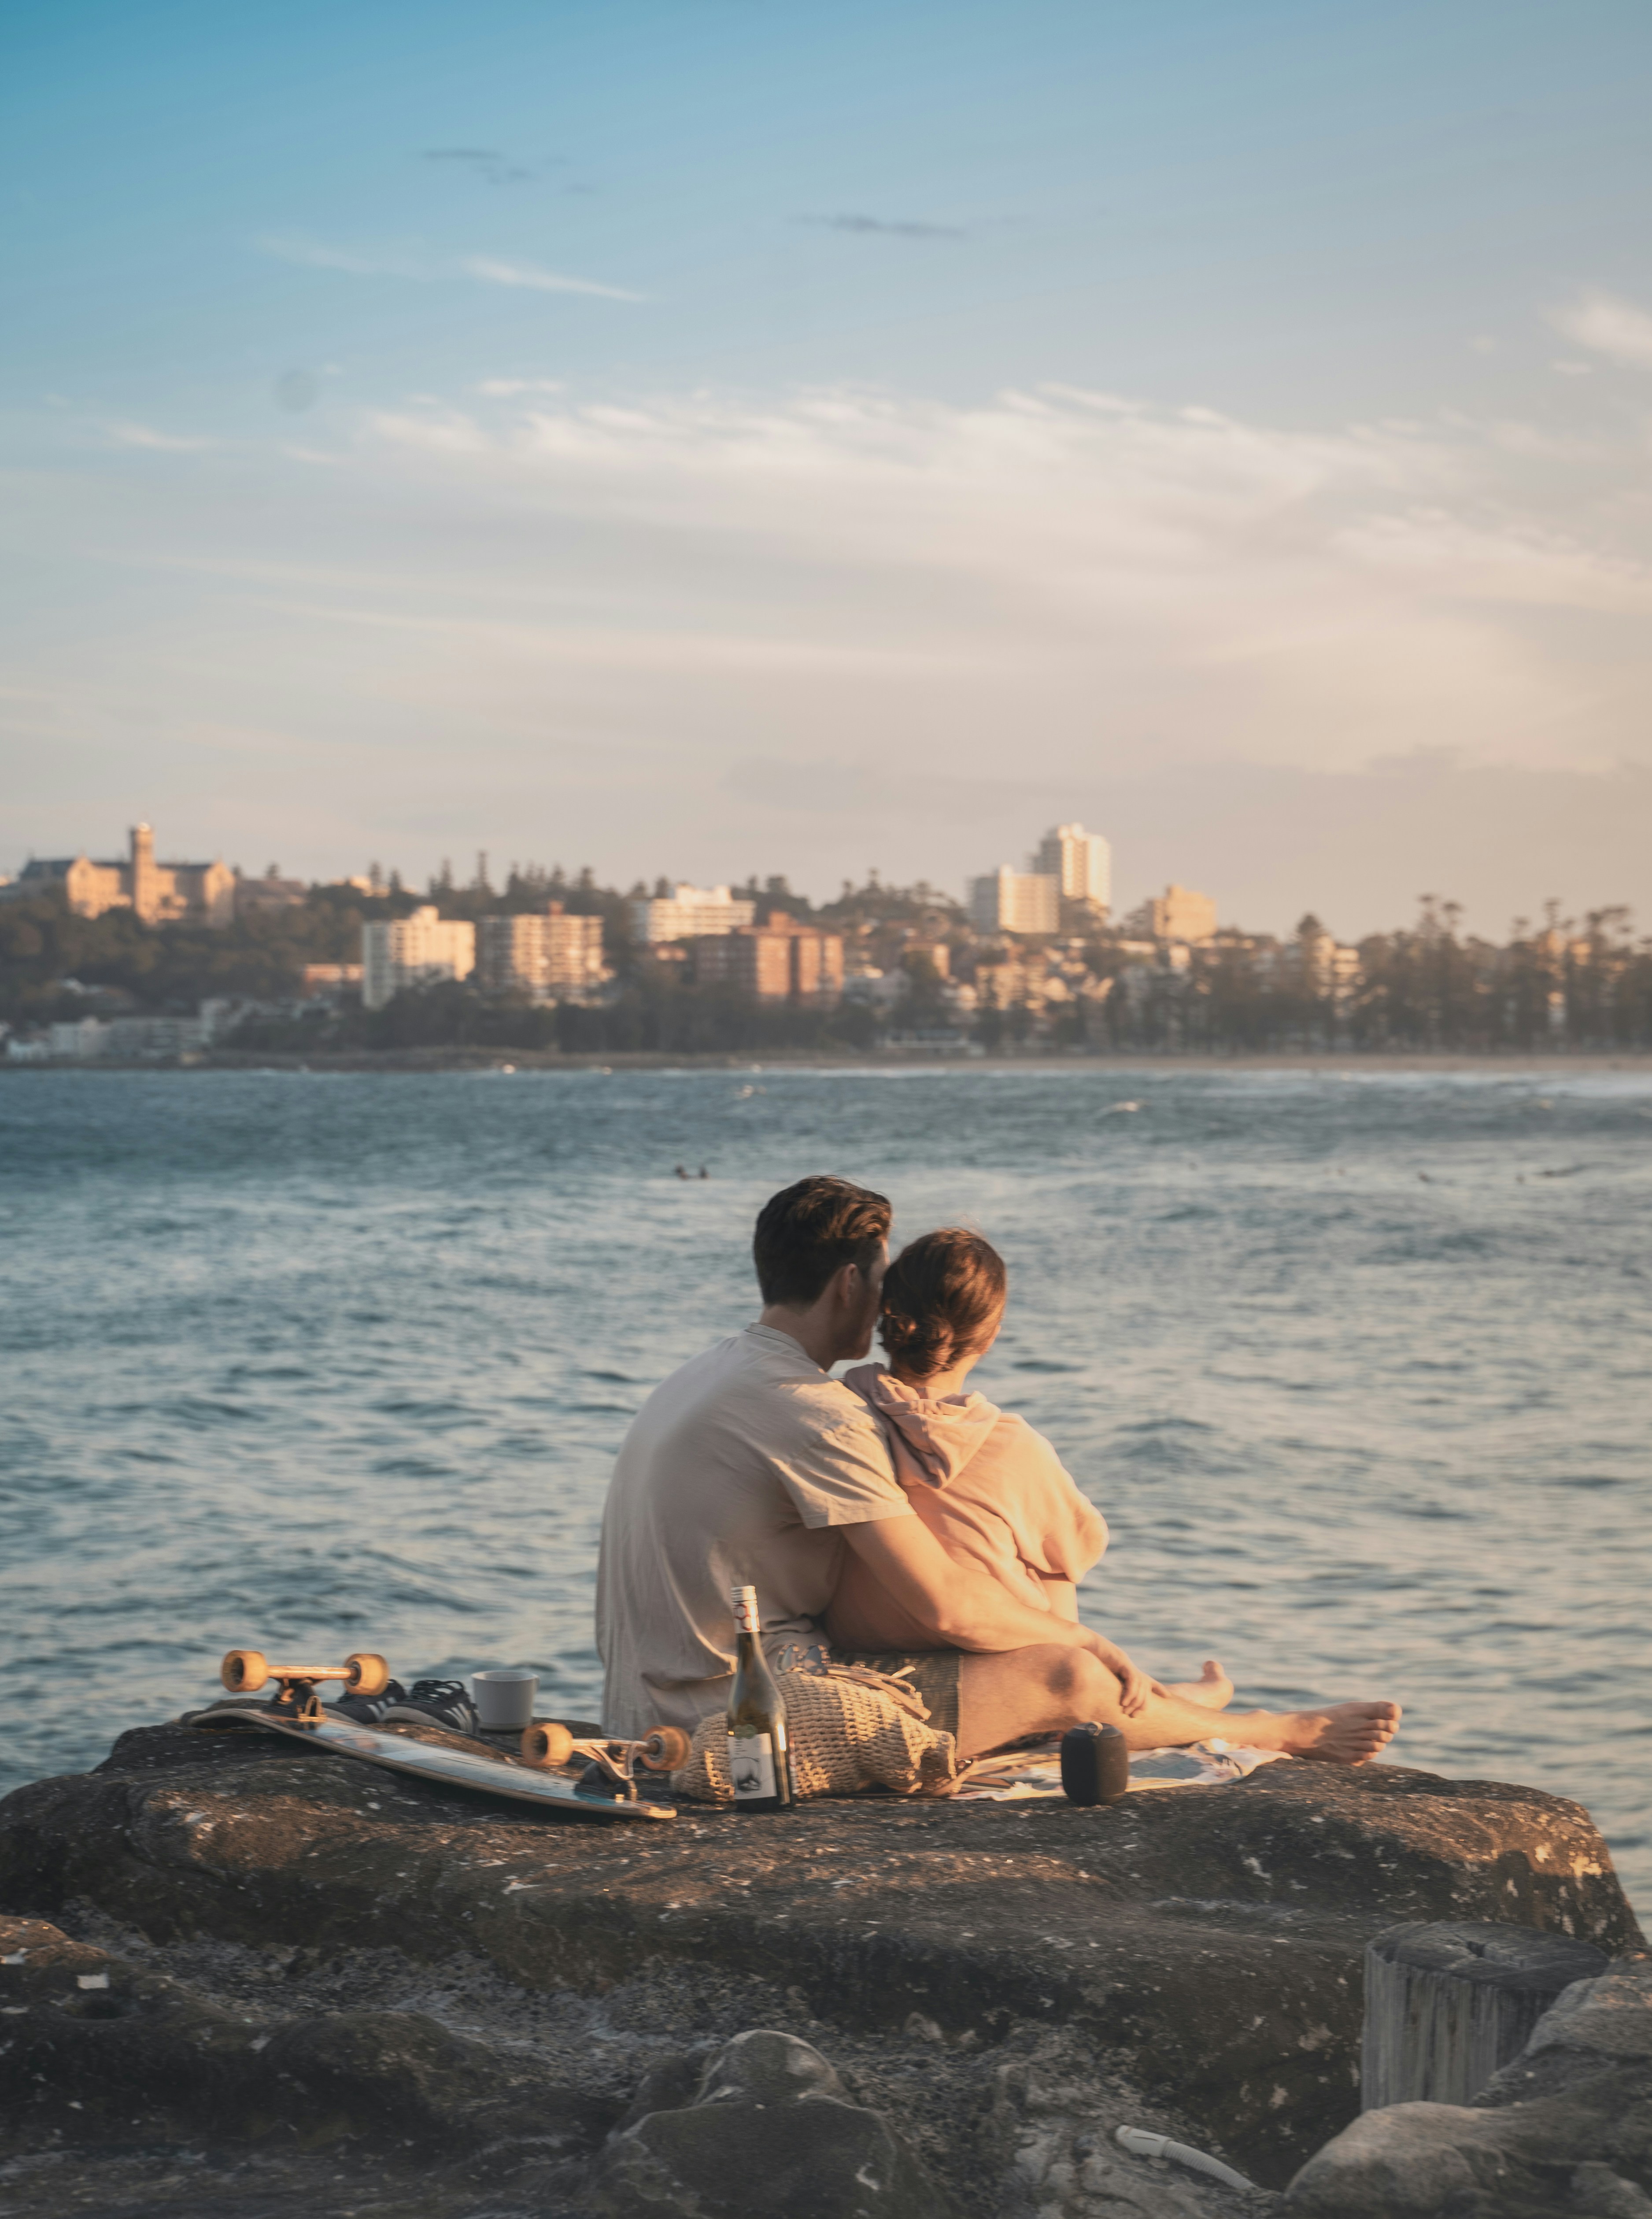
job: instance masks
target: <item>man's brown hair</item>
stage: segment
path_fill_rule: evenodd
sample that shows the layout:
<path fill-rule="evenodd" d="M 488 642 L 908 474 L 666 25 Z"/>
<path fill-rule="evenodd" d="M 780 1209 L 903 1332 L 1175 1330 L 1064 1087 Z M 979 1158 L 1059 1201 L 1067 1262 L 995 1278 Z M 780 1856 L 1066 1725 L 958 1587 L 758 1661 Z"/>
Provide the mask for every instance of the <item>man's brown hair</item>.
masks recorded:
<path fill-rule="evenodd" d="M 812 1174 L 773 1197 L 760 1213 L 753 1238 L 754 1261 L 764 1302 L 806 1308 L 818 1298 L 835 1272 L 851 1263 L 869 1276 L 892 1222 L 892 1209 L 887 1198 L 836 1177 Z"/>
<path fill-rule="evenodd" d="M 910 1243 L 891 1265 L 884 1280 L 879 1338 L 890 1361 L 921 1378 L 945 1369 L 968 1352 L 978 1350 L 1006 1300 L 1007 1274 L 1002 1258 L 982 1236 L 963 1228 L 943 1228 Z"/>

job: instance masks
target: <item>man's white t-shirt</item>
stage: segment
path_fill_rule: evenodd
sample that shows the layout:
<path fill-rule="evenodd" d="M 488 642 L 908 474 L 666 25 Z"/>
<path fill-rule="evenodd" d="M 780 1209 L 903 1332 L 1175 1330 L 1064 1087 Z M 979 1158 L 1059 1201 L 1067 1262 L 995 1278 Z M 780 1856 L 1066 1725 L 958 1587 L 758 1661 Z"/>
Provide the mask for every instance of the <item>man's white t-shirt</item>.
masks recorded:
<path fill-rule="evenodd" d="M 620 1449 L 605 1508 L 597 1588 L 596 1641 L 605 1667 L 604 1731 L 636 1738 L 660 1723 L 692 1728 L 728 1700 L 736 1649 L 730 1592 L 736 1582 L 755 1584 L 767 1649 L 774 1637 L 813 1639 L 836 1586 L 847 1545 L 839 1528 L 852 1523 L 913 1515 L 876 1419 L 860 1397 L 822 1371 L 790 1334 L 756 1324 L 694 1358 L 656 1388 L 633 1422 Z"/>

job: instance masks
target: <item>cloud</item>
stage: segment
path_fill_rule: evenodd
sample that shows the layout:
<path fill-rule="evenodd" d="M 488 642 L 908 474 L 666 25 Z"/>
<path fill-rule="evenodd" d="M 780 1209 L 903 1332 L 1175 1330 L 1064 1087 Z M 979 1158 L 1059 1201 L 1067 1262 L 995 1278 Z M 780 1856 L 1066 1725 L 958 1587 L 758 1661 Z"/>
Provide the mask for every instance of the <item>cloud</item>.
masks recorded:
<path fill-rule="evenodd" d="M 1509 523 L 1493 530 L 1446 512 L 1425 509 L 1374 517 L 1351 526 L 1339 536 L 1342 547 L 1366 565 L 1392 569 L 1455 600 L 1652 615 L 1652 572 L 1644 563 L 1613 557 L 1581 544 L 1567 535 Z"/>
<path fill-rule="evenodd" d="M 459 847 L 538 843 L 619 876 L 782 870 L 817 890 L 867 866 L 956 885 L 1065 817 L 1084 817 L 1118 841 L 1121 883 L 1207 883 L 1228 914 L 1286 926 L 1310 905 L 1348 931 L 1403 919 L 1422 885 L 1446 886 L 1495 922 L 1543 898 L 1652 900 L 1652 768 L 1643 712 L 1652 678 L 1652 515 L 1621 497 L 1643 432 L 1611 415 L 1576 453 L 1536 426 L 1458 416 L 1316 427 L 1074 386 L 1011 389 L 967 401 L 841 385 L 786 392 L 547 390 L 554 381 L 504 376 L 370 412 L 270 419 L 267 445 L 237 444 L 234 478 L 182 462 L 158 500 L 147 482 L 165 463 L 34 474 L 0 527 L 32 553 L 32 605 L 0 612 L 14 669 L 54 706 L 65 787 L 117 728 L 193 792 L 183 728 L 235 725 L 249 697 L 296 745 L 331 748 L 327 807 L 352 822 L 357 857 L 394 840 L 404 869 Z M 247 789 L 302 847 L 276 752 Z"/>
<path fill-rule="evenodd" d="M 463 147 L 421 149 L 419 158 L 428 163 L 453 165 L 469 170 L 494 185 L 508 185 L 533 180 L 539 173 L 539 168 L 493 149 Z"/>
<path fill-rule="evenodd" d="M 120 421 L 108 423 L 102 428 L 115 444 L 133 449 L 178 453 L 205 451 L 220 444 L 211 438 L 171 434 L 137 422 Z"/>
<path fill-rule="evenodd" d="M 357 275 L 392 275 L 422 279 L 432 274 L 426 266 L 403 255 L 363 252 L 288 234 L 264 236 L 258 242 L 261 251 L 277 258 L 297 265 L 333 270 Z"/>
<path fill-rule="evenodd" d="M 336 246 L 290 234 L 275 234 L 259 239 L 262 251 L 279 259 L 299 265 L 338 270 L 351 275 L 394 277 L 420 283 L 451 282 L 463 279 L 513 289 L 587 295 L 633 302 L 644 297 L 634 291 L 544 269 L 536 264 L 477 255 L 454 260 L 431 258 L 416 252 L 364 250 Z"/>
<path fill-rule="evenodd" d="M 910 676 L 938 674 L 942 665 L 936 653 L 892 643 L 882 646 L 764 636 L 760 632 L 560 624 L 540 618 L 508 620 L 494 616 L 387 612 L 333 601 L 304 601 L 271 596 L 260 605 L 312 625 L 351 626 L 383 632 L 411 632 L 479 656 L 511 656 L 562 676 L 584 668 L 680 680 L 706 674 Z M 991 667 L 993 656 L 960 660 L 955 649 L 946 651 L 946 668 Z"/>
<path fill-rule="evenodd" d="M 964 227 L 911 220 L 891 220 L 858 213 L 843 213 L 833 214 L 801 214 L 792 219 L 798 225 L 829 229 L 852 234 L 887 236 L 916 239 L 961 239 L 968 234 Z"/>
<path fill-rule="evenodd" d="M 507 287 L 556 293 L 581 294 L 632 302 L 640 301 L 643 296 L 634 291 L 550 271 L 534 264 L 478 257 L 467 259 L 461 265 L 463 273 L 481 282 Z"/>
<path fill-rule="evenodd" d="M 1636 367 L 1652 369 L 1652 314 L 1620 296 L 1602 291 L 1587 291 L 1568 307 L 1552 312 L 1550 320 L 1563 335 L 1591 351 Z"/>
<path fill-rule="evenodd" d="M 415 474 L 428 501 L 560 544 L 594 530 L 615 553 L 612 587 L 644 632 L 652 594 L 680 642 L 686 598 L 724 637 L 747 630 L 753 601 L 797 648 L 830 649 L 847 672 L 857 654 L 895 646 L 930 675 L 922 741 L 904 726 L 894 692 L 864 712 L 903 754 L 925 749 L 950 776 L 1008 730 L 1024 755 L 1074 751 L 1080 732 L 1172 735 L 1154 748 L 1208 747 L 1345 769 L 1398 746 L 1457 745 L 1476 760 L 1599 762 L 1644 744 L 1631 700 L 1651 681 L 1652 548 L 1614 545 L 1611 515 L 1543 513 L 1555 457 L 1500 423 L 1301 431 L 1068 388 L 1009 392 L 971 407 L 835 388 L 765 402 L 696 393 L 622 405 L 525 395 L 492 410 L 380 411 L 363 420 L 358 467 Z M 1605 628 L 1568 638 L 1559 619 Z"/>

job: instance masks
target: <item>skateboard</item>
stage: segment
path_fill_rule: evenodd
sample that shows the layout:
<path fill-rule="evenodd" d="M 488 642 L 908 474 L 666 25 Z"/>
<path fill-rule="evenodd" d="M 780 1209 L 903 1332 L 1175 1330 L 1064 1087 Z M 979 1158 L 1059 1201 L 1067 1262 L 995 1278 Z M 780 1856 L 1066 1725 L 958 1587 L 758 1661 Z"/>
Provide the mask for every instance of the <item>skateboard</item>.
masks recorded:
<path fill-rule="evenodd" d="M 191 1726 L 206 1731 L 259 1730 L 317 1749 L 445 1786 L 461 1787 L 543 1809 L 578 1812 L 601 1818 L 670 1820 L 675 1809 L 641 1799 L 634 1768 L 664 1773 L 686 1756 L 686 1737 L 675 1729 L 661 1729 L 642 1743 L 577 1741 L 566 1727 L 547 1721 L 527 1728 L 522 1756 L 420 1741 L 391 1726 L 370 1726 L 339 1718 L 321 1704 L 316 1688 L 328 1681 L 342 1681 L 351 1693 L 381 1694 L 390 1678 L 384 1658 L 370 1653 L 352 1654 L 342 1666 L 271 1664 L 257 1650 L 231 1650 L 220 1668 L 222 1684 L 233 1696 L 251 1696 L 274 1680 L 278 1691 L 268 1703 L 220 1702 L 193 1716 Z M 576 1780 L 554 1768 L 576 1755 L 587 1760 L 586 1774 Z M 593 1768 L 603 1786 L 588 1785 Z M 528 1753 L 529 1737 L 539 1737 Z"/>

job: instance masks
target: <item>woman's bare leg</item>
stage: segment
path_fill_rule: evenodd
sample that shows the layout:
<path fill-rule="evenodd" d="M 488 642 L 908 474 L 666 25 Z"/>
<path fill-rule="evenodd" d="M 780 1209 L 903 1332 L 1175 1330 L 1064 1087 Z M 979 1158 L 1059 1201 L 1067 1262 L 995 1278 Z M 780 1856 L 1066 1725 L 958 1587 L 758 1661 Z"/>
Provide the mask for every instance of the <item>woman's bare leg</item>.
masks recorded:
<path fill-rule="evenodd" d="M 1086 1720 L 1116 1725 L 1132 1750 L 1187 1745 L 1205 1738 L 1213 1729 L 1211 1707 L 1172 1694 L 1151 1696 L 1133 1717 L 1123 1714 L 1118 1679 L 1087 1650 L 1052 1645 L 991 1654 L 965 1654 L 960 1674 L 960 1754 L 976 1756 L 1034 1733 L 1059 1731 Z M 1223 1716 L 1222 1732 L 1232 1742 L 1321 1762 L 1355 1766 L 1377 1756 L 1400 1725 L 1400 1706 L 1388 1700 L 1345 1702 L 1298 1712 L 1252 1712 Z"/>

